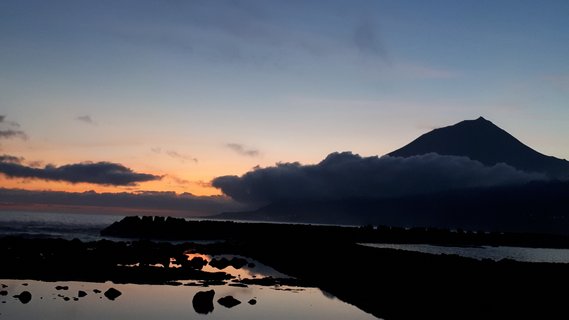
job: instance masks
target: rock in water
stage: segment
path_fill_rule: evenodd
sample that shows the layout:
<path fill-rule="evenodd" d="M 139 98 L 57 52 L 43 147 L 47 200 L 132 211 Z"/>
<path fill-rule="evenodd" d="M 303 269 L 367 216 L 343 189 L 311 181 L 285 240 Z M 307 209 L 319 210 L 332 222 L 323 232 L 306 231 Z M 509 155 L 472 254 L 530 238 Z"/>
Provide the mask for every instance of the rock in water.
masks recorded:
<path fill-rule="evenodd" d="M 24 291 L 19 294 L 20 295 L 15 295 L 14 298 L 18 298 L 21 303 L 26 304 L 30 302 L 32 298 L 32 297 L 31 293 L 27 291 Z"/>
<path fill-rule="evenodd" d="M 224 297 L 219 299 L 218 302 L 218 303 L 227 308 L 231 308 L 241 303 L 240 301 L 236 299 L 231 296 L 226 296 Z"/>
<path fill-rule="evenodd" d="M 81 298 L 86 296 L 88 294 L 84 291 L 80 290 L 78 292 L 78 297 Z"/>
<path fill-rule="evenodd" d="M 255 305 L 257 303 L 256 299 L 251 299 L 247 302 L 251 305 Z"/>
<path fill-rule="evenodd" d="M 215 290 L 210 290 L 208 291 L 201 291 L 196 293 L 193 298 L 192 303 L 194 309 L 196 313 L 203 314 L 207 314 L 214 311 L 213 299 L 215 294 Z"/>
<path fill-rule="evenodd" d="M 105 297 L 106 297 L 110 300 L 114 300 L 122 294 L 120 291 L 114 288 L 110 288 L 104 293 Z"/>

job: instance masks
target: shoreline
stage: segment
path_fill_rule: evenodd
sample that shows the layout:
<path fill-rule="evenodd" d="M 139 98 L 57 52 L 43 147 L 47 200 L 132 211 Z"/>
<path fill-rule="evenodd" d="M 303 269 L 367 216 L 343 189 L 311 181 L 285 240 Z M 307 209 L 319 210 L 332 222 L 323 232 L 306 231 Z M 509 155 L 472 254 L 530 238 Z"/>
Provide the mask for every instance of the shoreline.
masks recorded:
<path fill-rule="evenodd" d="M 83 242 L 76 240 L 47 239 L 0 238 L 1 252 L 6 261 L 0 271 L 0 278 L 13 278 L 52 281 L 77 280 L 95 282 L 112 281 L 116 283 L 146 283 L 176 285 L 183 279 L 200 280 L 202 285 L 226 283 L 232 279 L 224 272 L 205 274 L 190 265 L 193 261 L 184 260 L 183 253 L 189 250 L 210 255 L 235 255 L 253 259 L 295 279 L 288 285 L 316 287 L 377 317 L 388 319 L 405 319 L 418 317 L 435 318 L 526 317 L 531 316 L 547 318 L 565 311 L 565 301 L 555 288 L 566 288 L 569 284 L 569 264 L 515 262 L 511 260 L 494 261 L 473 259 L 451 255 L 440 255 L 359 246 L 355 240 L 368 238 L 378 230 L 367 227 L 359 228 L 295 225 L 277 225 L 272 227 L 262 224 L 239 224 L 224 222 L 189 222 L 188 226 L 199 227 L 199 231 L 180 226 L 176 228 L 166 227 L 166 219 L 144 219 L 145 223 L 155 227 L 148 229 L 138 229 L 129 224 L 128 237 L 136 233 L 142 238 L 143 231 L 151 230 L 152 236 L 147 232 L 145 240 L 126 242 L 107 241 Z M 170 239 L 175 235 L 197 237 L 202 234 L 225 241 L 207 244 L 158 242 L 147 240 L 166 230 L 171 230 Z M 401 234 L 399 229 L 390 230 L 402 239 L 415 240 L 425 236 L 429 231 L 407 230 L 408 234 Z M 477 234 L 460 233 L 453 236 L 452 242 L 464 242 Z M 152 266 L 158 264 L 169 265 L 172 257 L 176 263 L 187 264 L 184 268 L 163 268 Z M 139 263 L 137 269 L 118 265 Z M 118 231 L 116 225 L 103 232 Z M 276 281 L 264 283 L 274 285 Z"/>

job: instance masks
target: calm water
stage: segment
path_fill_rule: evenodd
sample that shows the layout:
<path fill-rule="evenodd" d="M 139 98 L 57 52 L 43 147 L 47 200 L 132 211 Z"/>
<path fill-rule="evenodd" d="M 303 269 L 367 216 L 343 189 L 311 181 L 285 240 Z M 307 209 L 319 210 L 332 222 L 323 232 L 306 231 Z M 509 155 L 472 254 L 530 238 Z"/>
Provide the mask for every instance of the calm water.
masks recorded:
<path fill-rule="evenodd" d="M 496 261 L 503 259 L 510 259 L 523 262 L 539 262 L 562 263 L 569 263 L 569 249 L 532 248 L 499 246 L 497 247 L 488 246 L 476 247 L 454 247 L 440 246 L 421 244 L 391 244 L 369 243 L 363 245 L 371 247 L 393 249 L 418 252 L 433 254 L 452 254 L 481 260 L 484 259 L 490 259 Z"/>
<path fill-rule="evenodd" d="M 123 216 L 104 215 L 82 214 L 49 213 L 9 211 L 2 211 L 0 214 L 0 236 L 9 235 L 17 235 L 33 237 L 57 237 L 67 239 L 77 238 L 86 241 L 100 240 L 101 238 L 99 234 L 100 230 L 108 226 L 114 222 L 121 220 Z"/>
<path fill-rule="evenodd" d="M 0 295 L 0 320 L 5 319 L 138 319 L 142 320 L 159 319 L 334 319 L 375 319 L 375 317 L 316 288 L 307 288 L 287 286 L 266 286 L 250 285 L 246 287 L 236 287 L 229 284 L 203 287 L 196 281 L 181 281 L 179 286 L 163 285 L 147 285 L 81 282 L 47 282 L 28 280 L 18 280 L 0 279 L 0 284 L 6 285 L 6 295 Z M 67 239 L 77 238 L 86 241 L 102 239 L 98 234 L 101 229 L 123 218 L 119 216 L 50 213 L 0 212 L 0 236 L 15 234 L 34 237 L 59 237 Z M 272 277 L 277 278 L 288 277 L 270 267 L 248 258 L 242 257 L 255 264 L 237 269 L 230 266 L 221 270 L 239 279 Z M 196 313 L 192 304 L 193 296 L 200 291 L 206 291 L 215 290 L 213 312 L 206 315 Z M 216 301 L 217 299 L 230 295 L 242 302 L 233 308 L 226 308 Z M 108 299 L 102 294 L 111 287 L 119 290 L 123 294 L 113 301 Z M 28 290 L 32 295 L 31 301 L 25 304 L 12 296 Z M 189 260 L 198 255 L 206 260 L 224 257 L 231 259 L 233 255 L 223 255 L 213 256 L 196 253 L 188 253 Z M 206 264 L 202 271 L 215 272 L 221 271 Z M 78 290 L 87 291 L 87 296 L 78 298 Z M 55 286 L 68 286 L 69 290 L 56 290 Z M 252 305 L 247 302 L 255 298 L 256 304 Z M 103 292 L 96 294 L 94 288 Z"/>
<path fill-rule="evenodd" d="M 285 286 L 263 286 L 251 285 L 245 288 L 225 285 L 204 287 L 188 286 L 147 285 L 77 282 L 46 282 L 26 280 L 0 280 L 1 284 L 7 285 L 8 295 L 1 296 L 0 319 L 82 319 L 138 319 L 142 320 L 159 319 L 326 319 L 376 319 L 372 316 L 351 305 L 347 304 L 316 288 L 301 288 Z M 206 315 L 199 314 L 193 309 L 192 300 L 196 292 L 214 289 L 214 311 Z M 240 301 L 240 304 L 232 308 L 224 307 L 217 302 L 218 299 L 229 295 Z M 123 293 L 114 301 L 109 300 L 101 293 L 94 293 L 95 288 L 103 292 L 112 287 Z M 28 290 L 32 295 L 31 302 L 24 304 L 12 296 Z M 78 290 L 86 291 L 88 295 L 79 299 Z M 56 290 L 55 286 L 68 286 L 68 290 Z M 255 298 L 256 304 L 252 305 L 247 302 Z M 65 301 L 66 296 L 69 300 Z"/>

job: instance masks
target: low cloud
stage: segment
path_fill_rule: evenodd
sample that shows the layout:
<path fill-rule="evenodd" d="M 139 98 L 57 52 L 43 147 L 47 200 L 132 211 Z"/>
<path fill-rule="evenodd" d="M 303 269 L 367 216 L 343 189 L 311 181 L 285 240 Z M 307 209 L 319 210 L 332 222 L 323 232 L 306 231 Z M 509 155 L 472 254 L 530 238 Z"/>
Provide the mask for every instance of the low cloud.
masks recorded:
<path fill-rule="evenodd" d="M 3 156 L 0 159 L 0 173 L 9 178 L 37 179 L 51 181 L 63 181 L 73 183 L 89 183 L 103 185 L 126 186 L 133 186 L 140 182 L 159 180 L 160 176 L 135 172 L 131 169 L 120 164 L 107 162 L 86 162 L 61 166 L 47 165 L 42 168 L 24 165 L 20 162 L 24 159 L 11 156 Z"/>
<path fill-rule="evenodd" d="M 75 119 L 77 120 L 88 124 L 95 125 L 96 125 L 96 122 L 88 115 L 82 115 L 84 116 L 79 116 Z"/>
<path fill-rule="evenodd" d="M 260 156 L 260 154 L 259 150 L 253 148 L 249 148 L 241 144 L 235 143 L 230 143 L 226 144 L 226 147 L 241 155 L 246 156 L 252 157 L 256 157 Z"/>
<path fill-rule="evenodd" d="M 24 160 L 24 158 L 22 157 L 18 157 L 10 155 L 6 155 L 6 154 L 4 155 L 0 155 L 0 162 L 10 163 L 21 164 Z"/>
<path fill-rule="evenodd" d="M 525 173 L 505 164 L 498 164 L 490 167 L 465 157 L 430 154 L 405 158 L 385 156 L 381 157 L 364 157 L 348 152 L 330 154 L 320 163 L 313 165 L 302 165 L 298 163 L 280 163 L 273 167 L 255 169 L 241 176 L 224 176 L 216 178 L 211 182 L 213 186 L 220 189 L 225 194 L 240 202 L 261 204 L 281 201 L 300 200 L 333 200 L 351 198 L 381 198 L 430 193 L 459 188 L 481 187 L 522 184 L 534 180 L 544 180 L 544 175 Z"/>
<path fill-rule="evenodd" d="M 196 196 L 189 193 L 177 194 L 173 192 L 132 192 L 110 193 L 98 193 L 93 191 L 77 193 L 69 192 L 41 191 L 33 191 L 17 189 L 6 189 L 0 188 L 0 203 L 5 208 L 17 208 L 17 207 L 49 210 L 59 206 L 63 210 L 81 212 L 102 212 L 123 213 L 133 211 L 137 214 L 141 212 L 150 212 L 154 213 L 167 212 L 174 215 L 185 216 L 210 215 L 230 211 L 237 211 L 249 208 L 225 196 Z"/>

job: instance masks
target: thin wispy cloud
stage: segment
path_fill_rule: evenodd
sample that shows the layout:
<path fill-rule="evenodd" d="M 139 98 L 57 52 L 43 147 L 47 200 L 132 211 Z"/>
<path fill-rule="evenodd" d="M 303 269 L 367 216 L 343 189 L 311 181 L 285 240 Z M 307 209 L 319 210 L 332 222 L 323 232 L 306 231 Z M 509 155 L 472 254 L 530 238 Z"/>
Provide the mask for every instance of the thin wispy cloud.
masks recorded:
<path fill-rule="evenodd" d="M 194 163 L 198 163 L 198 159 L 194 157 L 187 155 L 178 153 L 178 152 L 171 150 L 167 151 L 164 153 L 172 158 L 185 162 L 189 161 Z"/>
<path fill-rule="evenodd" d="M 244 146 L 244 145 L 236 143 L 227 143 L 225 146 L 231 150 L 243 156 L 253 157 L 257 157 L 260 156 L 260 151 L 256 149 Z"/>
<path fill-rule="evenodd" d="M 192 155 L 183 154 L 174 150 L 163 150 L 162 148 L 158 147 L 154 147 L 150 150 L 154 153 L 159 154 L 163 154 L 171 158 L 175 159 L 184 163 L 189 162 L 196 163 L 196 165 L 199 161 L 196 157 L 190 156 Z"/>
<path fill-rule="evenodd" d="M 370 19 L 365 19 L 359 24 L 355 28 L 353 34 L 353 42 L 356 47 L 361 54 L 368 56 L 375 56 L 381 58 L 383 61 L 388 62 L 390 61 L 387 50 L 380 35 L 379 27 L 375 22 Z"/>
<path fill-rule="evenodd" d="M 92 125 L 96 125 L 97 123 L 90 117 L 92 116 L 87 115 L 83 115 L 75 118 L 78 121 L 88 124 Z"/>
<path fill-rule="evenodd" d="M 29 139 L 28 138 L 25 132 L 21 130 L 14 129 L 12 128 L 17 128 L 21 126 L 16 122 L 12 121 L 7 121 L 5 115 L 0 115 L 0 139 L 6 139 L 19 138 L 25 140 Z"/>
<path fill-rule="evenodd" d="M 191 181 L 184 179 L 183 179 L 179 177 L 174 175 L 168 174 L 169 175 L 165 175 L 165 179 L 166 178 L 179 185 L 188 185 L 192 183 Z"/>

